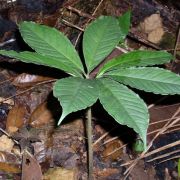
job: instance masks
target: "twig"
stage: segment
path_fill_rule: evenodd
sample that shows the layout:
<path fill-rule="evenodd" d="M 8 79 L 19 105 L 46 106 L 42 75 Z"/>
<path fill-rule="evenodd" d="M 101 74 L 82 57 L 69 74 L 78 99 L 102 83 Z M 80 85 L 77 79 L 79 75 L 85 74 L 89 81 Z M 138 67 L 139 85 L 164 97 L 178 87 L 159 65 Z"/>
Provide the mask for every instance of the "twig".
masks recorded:
<path fill-rule="evenodd" d="M 152 155 L 159 152 L 167 149 L 178 145 L 180 144 L 180 140 L 176 141 L 167 145 L 161 147 L 150 152 L 145 154 L 144 157 L 144 158 Z"/>
<path fill-rule="evenodd" d="M 163 134 L 167 134 L 175 131 L 179 131 L 180 130 L 180 126 L 179 128 L 174 128 L 176 129 L 169 130 L 163 133 Z"/>
<path fill-rule="evenodd" d="M 94 146 L 107 136 L 107 135 L 115 129 L 118 127 L 115 127 L 110 130 L 110 131 L 105 133 L 94 142 L 93 145 Z"/>
<path fill-rule="evenodd" d="M 149 135 L 150 135 L 160 131 L 162 128 L 158 128 L 160 129 L 157 129 L 146 134 Z M 180 124 L 175 124 L 177 125 L 173 125 L 171 128 L 180 126 Z M 180 118 L 178 118 L 179 120 L 180 122 Z M 162 134 L 164 134 L 163 132 Z M 176 121 L 176 123 L 177 123 L 177 122 Z"/>
<path fill-rule="evenodd" d="M 67 6 L 66 8 L 71 11 L 77 13 L 79 16 L 84 17 L 91 19 L 96 19 L 94 17 L 77 9 L 71 6 Z"/>
<path fill-rule="evenodd" d="M 162 163 L 173 159 L 177 159 L 180 158 L 180 155 L 179 155 L 172 157 L 162 161 L 156 164 L 161 164 Z"/>
<path fill-rule="evenodd" d="M 176 153 L 180 152 L 180 150 L 177 150 L 175 151 L 161 155 L 159 156 L 146 161 L 147 162 L 152 162 L 152 161 L 161 159 Z"/>
<path fill-rule="evenodd" d="M 102 157 L 107 157 L 120 150 L 127 146 L 127 144 L 126 144 L 122 145 L 122 146 L 118 148 L 113 150 L 113 151 L 109 153 L 105 156 Z"/>
<path fill-rule="evenodd" d="M 15 41 L 17 40 L 15 39 L 11 38 L 13 39 L 8 40 L 4 42 L 0 43 L 0 47 L 2 47 Z"/>
<path fill-rule="evenodd" d="M 1 128 L 0 127 L 0 131 L 4 133 L 4 134 L 10 138 L 17 144 L 19 144 L 19 142 L 12 138 L 11 135 Z"/>
<path fill-rule="evenodd" d="M 64 19 L 62 19 L 62 22 L 68 26 L 72 27 L 78 30 L 83 32 L 85 30 L 81 28 L 80 27 L 73 24 L 69 22 Z"/>
<path fill-rule="evenodd" d="M 14 79 L 15 78 L 11 78 L 7 79 L 3 81 L 0 82 L 0 86 L 1 85 Z"/>
<path fill-rule="evenodd" d="M 143 152 L 141 154 L 138 158 L 133 161 L 130 162 L 133 162 L 129 164 L 131 164 L 124 173 L 125 176 L 126 174 L 125 178 L 125 180 L 133 169 L 136 164 L 137 164 L 139 160 L 144 158 L 147 152 L 150 148 L 155 140 L 159 135 L 163 133 L 169 128 L 173 125 L 177 123 L 179 120 L 179 118 L 177 119 L 172 122 L 171 123 L 172 119 L 169 119 L 171 120 L 167 122 L 163 127 L 154 137 L 149 144 L 146 150 Z M 178 108 L 178 109 L 174 114 L 172 117 L 173 118 L 180 112 L 180 108 Z"/>
<path fill-rule="evenodd" d="M 134 160 L 129 161 L 123 164 L 121 164 L 121 166 L 125 166 L 129 165 L 138 159 L 139 160 L 152 155 L 159 152 L 167 149 L 178 145 L 180 144 L 180 140 L 179 140 L 177 141 L 176 141 L 167 145 L 163 146 L 148 153 L 146 153 L 142 158 L 141 156 Z M 125 172 L 124 174 L 126 174 Z"/>

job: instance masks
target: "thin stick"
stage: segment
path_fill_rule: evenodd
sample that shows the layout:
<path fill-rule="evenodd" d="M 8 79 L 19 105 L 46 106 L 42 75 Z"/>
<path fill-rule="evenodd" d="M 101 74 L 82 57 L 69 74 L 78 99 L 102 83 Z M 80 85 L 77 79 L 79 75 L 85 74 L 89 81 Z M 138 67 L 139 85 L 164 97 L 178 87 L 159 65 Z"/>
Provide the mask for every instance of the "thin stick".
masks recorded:
<path fill-rule="evenodd" d="M 91 109 L 90 107 L 87 111 L 87 129 L 88 145 L 88 180 L 92 180 L 93 178 L 93 156 L 92 141 L 92 114 Z"/>
<path fill-rule="evenodd" d="M 7 79 L 3 81 L 0 82 L 0 86 L 1 85 L 14 79 L 15 78 L 11 78 Z"/>
<path fill-rule="evenodd" d="M 15 41 L 17 40 L 15 39 L 11 38 L 13 39 L 8 40 L 4 42 L 0 43 L 0 47 L 2 47 Z"/>
<path fill-rule="evenodd" d="M 155 160 L 161 159 L 165 157 L 169 156 L 173 154 L 178 153 L 180 152 L 180 150 L 178 150 L 165 154 L 162 155 L 151 159 L 146 161 L 147 162 L 151 162 Z"/>
<path fill-rule="evenodd" d="M 91 19 L 96 19 L 94 17 L 89 14 L 83 12 L 71 6 L 66 7 L 67 9 L 78 14 L 80 16 L 85 17 Z"/>
<path fill-rule="evenodd" d="M 144 157 L 147 157 L 152 155 L 156 153 L 167 149 L 178 145 L 180 144 L 180 140 L 176 141 L 167 145 L 161 147 L 150 152 L 145 154 Z"/>
<path fill-rule="evenodd" d="M 122 145 L 122 146 L 118 148 L 113 150 L 113 151 L 109 153 L 105 156 L 102 157 L 107 157 L 120 150 L 127 146 L 127 144 L 126 144 Z"/>
<path fill-rule="evenodd" d="M 157 137 L 161 134 L 165 132 L 168 128 L 172 127 L 172 125 L 176 124 L 179 120 L 179 118 L 177 119 L 176 120 L 172 122 L 171 123 L 172 119 L 165 124 L 161 130 L 162 131 L 159 131 L 151 141 L 148 146 L 146 150 L 147 151 L 142 152 L 140 156 L 141 157 L 139 157 L 133 161 L 132 160 L 132 164 L 130 163 L 131 164 L 124 173 L 125 175 L 126 173 L 125 179 L 127 178 L 130 173 L 133 169 L 136 164 L 137 164 L 139 160 L 144 158 L 147 152 L 150 148 Z M 180 108 L 178 108 L 178 109 L 174 114 L 172 117 L 173 118 L 180 112 Z"/>
<path fill-rule="evenodd" d="M 180 155 L 179 155 L 172 157 L 162 161 L 156 164 L 160 164 L 167 161 L 174 159 L 179 159 L 180 157 Z"/>
<path fill-rule="evenodd" d="M 10 138 L 17 144 L 19 144 L 19 142 L 12 138 L 9 133 L 8 133 L 4 130 L 1 128 L 0 127 L 0 131 L 4 133 L 4 134 Z"/>

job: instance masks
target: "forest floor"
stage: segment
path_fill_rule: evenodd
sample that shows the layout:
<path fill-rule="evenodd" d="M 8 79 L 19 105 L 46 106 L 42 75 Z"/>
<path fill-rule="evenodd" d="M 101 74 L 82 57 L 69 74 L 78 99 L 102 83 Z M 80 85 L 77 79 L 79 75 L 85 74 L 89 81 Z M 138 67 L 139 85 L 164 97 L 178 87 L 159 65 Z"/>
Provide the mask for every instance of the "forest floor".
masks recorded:
<path fill-rule="evenodd" d="M 65 77 L 65 74 L 54 69 L 36 65 L 23 63 L 6 57 L 0 56 L 0 179 L 4 180 L 9 179 L 17 180 L 21 178 L 25 180 L 38 180 L 42 179 L 55 180 L 87 180 L 87 140 L 85 130 L 85 111 L 73 113 L 58 127 L 56 125 L 61 112 L 61 108 L 58 101 L 53 97 L 52 88 L 55 79 Z M 30 49 L 23 41 L 18 30 L 18 24 L 23 21 L 32 21 L 56 28 L 66 34 L 78 51 L 81 40 L 82 31 L 92 19 L 102 15 L 120 16 L 128 10 L 132 10 L 132 21 L 131 30 L 121 51 L 116 49 L 111 53 L 109 57 L 114 57 L 126 51 L 131 51 L 135 49 L 166 50 L 171 53 L 177 58 L 171 63 L 165 64 L 164 67 L 178 74 L 180 73 L 180 46 L 179 41 L 180 3 L 172 1 L 142 0 L 103 0 L 66 0 L 0 0 L 0 49 L 21 51 Z M 117 124 L 104 110 L 98 102 L 92 108 L 93 116 L 93 131 L 94 171 L 94 179 L 103 180 L 115 180 L 124 179 L 141 180 L 142 178 L 146 180 L 163 180 L 178 179 L 178 161 L 180 158 L 180 100 L 179 96 L 163 96 L 137 91 L 147 104 L 150 114 L 150 123 L 147 136 L 148 144 L 151 148 L 145 153 L 134 151 L 133 144 L 136 140 L 136 135 L 134 131 L 128 127 Z"/>

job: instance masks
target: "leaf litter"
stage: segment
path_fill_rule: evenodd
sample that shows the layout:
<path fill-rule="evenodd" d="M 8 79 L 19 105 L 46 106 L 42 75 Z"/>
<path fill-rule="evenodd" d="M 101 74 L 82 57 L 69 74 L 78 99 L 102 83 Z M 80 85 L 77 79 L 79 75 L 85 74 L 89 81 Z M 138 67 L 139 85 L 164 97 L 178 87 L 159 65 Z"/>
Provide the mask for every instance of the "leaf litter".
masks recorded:
<path fill-rule="evenodd" d="M 58 175 L 64 174 L 66 178 L 66 172 L 72 173 L 74 179 L 86 179 L 86 148 L 84 144 L 86 137 L 84 133 L 84 127 L 83 120 L 75 118 L 78 114 L 74 114 L 60 127 L 55 129 L 54 122 L 59 111 L 55 111 L 52 115 L 46 106 L 49 102 L 47 97 L 52 88 L 51 84 L 45 84 L 38 87 L 31 89 L 23 94 L 12 99 L 18 107 L 14 115 L 10 118 L 12 122 L 8 125 L 5 118 L 6 127 L 17 127 L 17 131 L 13 138 L 18 139 L 23 153 L 23 158 L 19 155 L 22 161 L 22 165 L 23 169 L 22 173 L 22 177 L 29 177 L 33 171 L 40 180 L 42 177 L 42 173 L 49 172 L 44 174 L 51 178 L 56 172 Z M 94 141 L 100 138 L 107 132 L 110 133 L 97 144 L 97 151 L 94 152 L 95 156 L 95 175 L 100 179 L 118 179 L 123 176 L 125 169 L 120 166 L 123 162 L 129 161 L 131 157 L 136 159 L 136 155 L 130 152 L 129 148 L 122 149 L 116 154 L 102 162 L 103 152 L 105 156 L 125 145 L 127 141 L 122 137 L 128 134 L 119 136 L 119 132 L 115 130 L 109 131 L 110 126 L 114 127 L 116 125 L 106 121 L 108 116 L 102 117 L 101 115 L 105 113 L 99 111 L 100 118 L 95 118 L 93 122 L 94 130 Z M 56 2 L 52 0 L 48 2 L 45 7 L 41 4 L 38 8 L 29 3 L 24 4 L 12 3 L 15 8 L 11 8 L 11 4 L 1 6 L 9 9 L 9 18 L 12 24 L 10 29 L 5 29 L 1 37 L 3 43 L 8 38 L 13 38 L 14 24 L 23 20 L 29 20 L 38 21 L 44 24 L 54 26 L 68 34 L 72 41 L 75 42 L 79 31 L 66 26 L 58 21 L 64 18 L 68 20 L 72 18 L 72 22 L 81 27 L 86 24 L 86 20 L 83 16 L 81 21 L 78 15 L 68 10 L 62 5 L 63 1 Z M 128 5 L 124 0 L 119 6 L 118 1 L 114 1 L 112 5 L 104 0 L 104 8 L 99 8 L 97 2 L 91 5 L 85 2 L 86 6 L 80 1 L 77 2 L 69 1 L 64 5 L 71 5 L 85 13 L 90 14 L 95 10 L 97 16 L 102 13 L 101 10 L 108 11 L 111 15 L 121 13 L 131 6 L 131 0 Z M 30 79 L 31 75 L 25 74 L 18 74 L 14 67 L 15 74 L 10 73 L 10 77 L 15 78 L 14 83 L 5 83 L 6 89 L 1 84 L 1 94 L 2 98 L 6 98 L 23 91 L 22 88 L 27 89 L 34 86 L 40 80 L 33 82 Z M 160 116 L 160 120 L 172 118 L 168 116 L 174 111 L 168 104 L 166 109 L 161 112 L 152 112 L 152 115 L 156 115 Z M 143 161 L 140 160 L 139 169 L 135 168 L 131 175 L 135 180 L 137 173 L 141 178 L 144 167 Z M 156 173 L 161 180 L 161 177 L 154 170 L 152 166 L 147 169 L 148 173 L 142 175 L 151 179 L 155 178 Z M 18 47 L 19 39 L 16 39 L 16 41 L 4 46 L 7 49 L 20 49 L 23 47 Z M 138 42 L 135 46 L 143 46 L 142 48 L 146 48 L 152 45 L 145 40 L 143 45 L 139 37 Z M 3 164 L 4 172 L 19 173 L 20 171 L 16 169 L 11 171 L 11 166 L 7 166 Z M 8 109 L 3 111 L 8 112 L 12 112 L 12 104 L 8 103 L 2 99 L 3 103 L 7 105 Z M 168 172 L 172 176 L 171 172 L 176 171 L 176 165 L 173 166 L 173 170 L 167 163 Z M 47 5 L 57 10 L 51 14 L 46 10 Z M 28 83 L 20 81 L 17 78 L 23 79 L 22 76 L 29 77 Z M 165 140 L 161 139 L 159 136 L 160 146 L 162 141 L 166 141 L 167 137 L 174 139 L 174 135 L 166 136 Z M 150 132 L 160 128 L 164 125 L 160 122 L 158 127 L 151 128 Z M 142 21 L 135 16 L 133 23 L 137 24 Z M 53 100 L 51 109 L 57 109 L 59 108 Z M 162 166 L 157 172 L 166 172 Z M 27 112 L 22 111 L 18 116 L 18 111 L 25 108 Z M 170 128 L 171 134 L 178 126 Z M 127 39 L 128 43 L 132 46 L 132 39 Z M 110 140 L 116 136 L 122 140 Z M 7 37 L 4 33 L 8 31 L 12 32 Z M 179 137 L 178 130 L 175 130 L 175 136 Z M 109 141 L 111 145 L 103 145 L 103 143 Z M 40 6 L 43 13 L 41 15 L 38 10 Z M 135 36 L 140 35 L 135 28 Z M 148 5 L 156 10 L 159 7 Z M 157 118 L 152 116 L 153 121 L 157 122 Z M 162 116 L 169 109 L 166 117 Z M 146 4 L 142 1 L 140 8 Z M 164 14 L 168 14 L 168 10 L 164 10 Z M 34 128 L 27 128 L 30 124 Z M 76 173 L 70 171 L 75 168 Z M 172 6 L 174 12 L 177 13 L 175 8 Z M 50 168 L 55 172 L 47 171 Z M 40 77 L 32 75 L 35 79 Z M 48 80 L 42 77 L 42 81 Z M 70 123 L 69 119 L 75 119 Z M 156 96 L 153 100 L 160 98 Z M 8 16 L 3 12 L 3 16 Z M 175 23 L 170 24 L 175 27 Z M 6 65 L 1 70 L 6 69 Z M 99 129 L 95 128 L 98 124 Z M 14 147 L 18 148 L 16 143 Z M 164 103 L 168 103 L 167 99 Z M 21 127 L 23 123 L 25 127 Z M 176 161 L 168 161 L 174 163 Z M 150 178 L 147 174 L 151 174 Z M 163 7 L 163 4 L 158 5 Z M 139 14 L 139 11 L 134 12 Z M 13 116 L 17 117 L 14 120 Z M 97 6 L 99 9 L 96 11 Z M 29 11 L 25 11 L 29 8 Z M 4 115 L 1 113 L 1 117 Z M 151 135 L 149 140 L 151 141 Z M 26 152 L 27 148 L 29 152 Z"/>

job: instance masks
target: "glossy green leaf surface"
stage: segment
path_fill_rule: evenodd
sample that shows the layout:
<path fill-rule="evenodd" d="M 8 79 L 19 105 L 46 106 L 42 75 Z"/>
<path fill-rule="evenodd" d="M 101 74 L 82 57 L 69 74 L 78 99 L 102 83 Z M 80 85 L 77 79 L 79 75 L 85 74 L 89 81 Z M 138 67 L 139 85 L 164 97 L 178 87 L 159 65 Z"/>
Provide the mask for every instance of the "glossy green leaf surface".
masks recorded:
<path fill-rule="evenodd" d="M 131 24 L 130 20 L 131 16 L 131 12 L 129 11 L 127 11 L 127 12 L 123 14 L 124 15 L 118 17 L 119 24 L 120 28 L 120 33 L 121 31 L 120 35 L 121 39 L 120 37 L 120 42 L 123 42 L 129 31 L 130 27 L 130 22 Z"/>
<path fill-rule="evenodd" d="M 19 27 L 21 34 L 25 42 L 30 46 L 38 53 L 44 56 L 46 56 L 50 58 L 55 59 L 61 64 L 65 64 L 66 68 L 62 69 L 63 70 L 68 72 L 75 76 L 81 76 L 82 72 L 84 71 L 83 68 L 81 61 L 74 47 L 65 35 L 54 28 L 50 28 L 50 27 L 44 25 L 40 25 L 33 22 L 22 22 Z"/>
<path fill-rule="evenodd" d="M 151 66 L 159 64 L 163 64 L 169 62 L 173 57 L 171 54 L 164 51 L 154 51 L 140 50 L 136 50 L 122 55 L 115 58 L 109 61 L 101 68 L 99 72 L 99 76 L 108 71 L 120 68 L 123 68 L 135 66 L 139 67 L 140 66 Z"/>
<path fill-rule="evenodd" d="M 68 66 L 57 59 L 53 59 L 53 58 L 46 56 L 44 56 L 35 52 L 30 52 L 26 51 L 18 53 L 18 52 L 10 50 L 12 51 L 10 51 L 0 50 L 0 54 L 3 55 L 13 58 L 19 59 L 20 60 L 26 63 L 33 63 L 39 65 L 44 65 L 46 66 L 55 68 L 63 70 L 67 72 L 66 70 L 69 68 Z M 77 71 L 73 69 L 68 71 L 70 72 L 68 73 L 72 74 L 76 74 Z"/>
<path fill-rule="evenodd" d="M 119 42 L 121 34 L 119 25 L 117 19 L 113 17 L 107 16 L 100 16 L 100 17 L 91 23 L 90 24 L 85 30 L 83 37 L 83 50 L 85 61 L 88 71 L 89 72 L 91 72 L 105 57 L 111 53 L 111 52 Z"/>
<path fill-rule="evenodd" d="M 146 146 L 146 135 L 149 121 L 149 117 L 147 107 L 143 100 L 136 94 L 125 86 L 115 81 L 105 78 L 100 78 L 99 81 L 99 89 L 100 87 L 99 98 L 101 103 L 106 111 L 120 124 L 126 125 L 132 128 L 139 134 L 142 139 L 144 143 L 145 148 Z"/>
<path fill-rule="evenodd" d="M 180 94 L 180 76 L 167 70 L 162 69 L 154 67 L 142 67 L 138 68 L 132 68 L 122 69 L 111 71 L 105 74 L 109 77 L 124 84 L 131 86 L 131 87 L 146 91 L 147 92 L 151 92 L 157 94 L 161 94 L 165 95 L 170 94 Z"/>
<path fill-rule="evenodd" d="M 96 80 L 91 80 L 73 77 L 69 77 L 71 78 L 65 78 L 57 81 L 54 86 L 53 91 L 55 97 L 59 100 L 63 110 L 61 117 L 58 123 L 59 125 L 65 117 L 69 114 L 76 111 L 84 109 L 91 106 L 92 105 L 97 101 L 98 97 L 98 90 L 96 82 Z"/>

